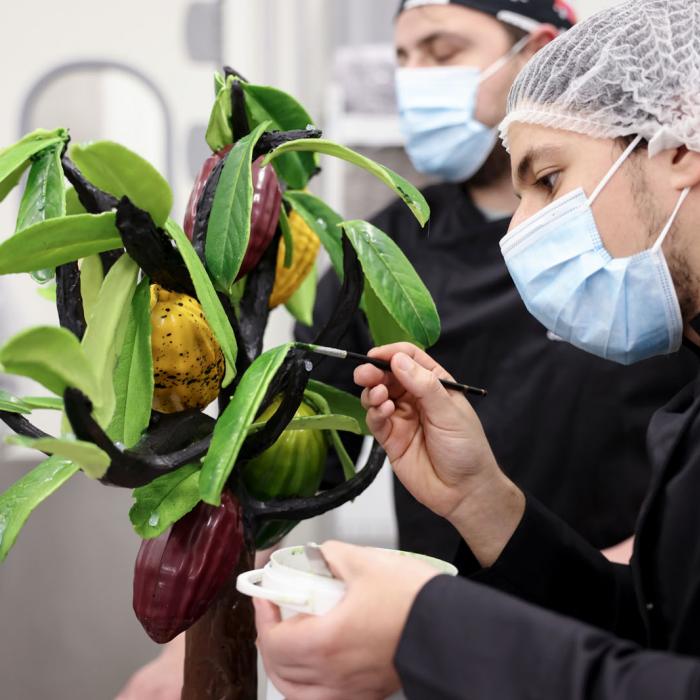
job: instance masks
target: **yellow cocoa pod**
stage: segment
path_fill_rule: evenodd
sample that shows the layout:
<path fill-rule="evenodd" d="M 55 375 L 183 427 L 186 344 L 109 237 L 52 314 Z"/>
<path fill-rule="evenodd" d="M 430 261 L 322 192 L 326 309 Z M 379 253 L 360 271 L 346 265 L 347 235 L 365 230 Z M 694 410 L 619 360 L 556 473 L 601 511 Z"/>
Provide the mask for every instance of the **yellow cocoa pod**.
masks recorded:
<path fill-rule="evenodd" d="M 152 330 L 152 350 L 155 388 L 153 406 L 154 410 L 164 413 L 173 413 L 194 408 L 203 409 L 218 397 L 225 370 L 225 361 L 221 349 L 205 319 L 202 309 L 197 300 L 187 295 L 166 290 L 155 284 L 150 287 L 151 326 Z"/>
<path fill-rule="evenodd" d="M 292 210 L 289 219 L 293 242 L 293 249 L 292 264 L 288 268 L 284 266 L 286 248 L 283 239 L 281 240 L 278 253 L 275 282 L 270 298 L 270 309 L 286 303 L 301 285 L 313 268 L 320 246 L 320 240 L 299 214 Z"/>

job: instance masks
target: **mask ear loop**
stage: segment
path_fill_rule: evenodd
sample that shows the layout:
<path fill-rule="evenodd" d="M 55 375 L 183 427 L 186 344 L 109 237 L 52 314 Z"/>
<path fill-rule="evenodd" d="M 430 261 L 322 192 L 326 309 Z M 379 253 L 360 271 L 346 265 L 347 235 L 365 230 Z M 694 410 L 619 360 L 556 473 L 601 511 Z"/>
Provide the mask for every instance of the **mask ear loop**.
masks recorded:
<path fill-rule="evenodd" d="M 683 204 L 688 196 L 692 188 L 689 187 L 684 189 L 670 218 L 653 247 L 651 251 L 656 252 L 660 249 L 669 233 L 670 232 Z"/>
<path fill-rule="evenodd" d="M 482 72 L 479 81 L 480 84 L 486 81 L 499 71 L 526 47 L 532 39 L 532 35 L 527 35 L 513 45 L 509 52 L 503 56 Z"/>
<path fill-rule="evenodd" d="M 643 139 L 642 135 L 638 135 L 615 163 L 606 175 L 590 197 L 588 201 L 589 206 L 592 206 L 603 190 L 617 173 L 625 162 Z"/>

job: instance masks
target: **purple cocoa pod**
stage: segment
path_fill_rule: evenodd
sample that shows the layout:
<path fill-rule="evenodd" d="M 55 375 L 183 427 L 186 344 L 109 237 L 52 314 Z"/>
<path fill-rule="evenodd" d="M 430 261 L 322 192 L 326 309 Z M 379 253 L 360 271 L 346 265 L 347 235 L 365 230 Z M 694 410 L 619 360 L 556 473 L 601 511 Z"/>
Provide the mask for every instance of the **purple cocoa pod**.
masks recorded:
<path fill-rule="evenodd" d="M 244 546 L 244 534 L 240 504 L 230 492 L 223 492 L 221 506 L 216 507 L 201 503 L 158 538 L 143 541 L 136 560 L 133 591 L 133 606 L 137 617 L 151 639 L 158 643 L 165 644 L 189 628 L 205 613 L 234 573 Z"/>
<path fill-rule="evenodd" d="M 256 267 L 273 239 L 279 222 L 282 194 L 277 176 L 272 166 L 261 167 L 262 157 L 252 163 L 253 201 L 251 215 L 251 226 L 249 243 L 237 277 L 241 279 Z M 220 167 L 215 174 L 215 169 L 231 149 L 230 145 L 206 159 L 203 165 L 193 187 L 187 207 L 184 222 L 184 231 L 197 250 L 203 251 L 207 225 L 220 174 Z M 215 176 L 216 180 L 209 184 L 209 179 Z"/>
<path fill-rule="evenodd" d="M 252 176 L 254 192 L 251 216 L 251 227 L 249 243 L 237 279 L 241 279 L 257 266 L 273 239 L 279 222 L 282 195 L 278 179 L 274 169 L 271 165 L 261 167 L 262 157 L 252 163 Z"/>

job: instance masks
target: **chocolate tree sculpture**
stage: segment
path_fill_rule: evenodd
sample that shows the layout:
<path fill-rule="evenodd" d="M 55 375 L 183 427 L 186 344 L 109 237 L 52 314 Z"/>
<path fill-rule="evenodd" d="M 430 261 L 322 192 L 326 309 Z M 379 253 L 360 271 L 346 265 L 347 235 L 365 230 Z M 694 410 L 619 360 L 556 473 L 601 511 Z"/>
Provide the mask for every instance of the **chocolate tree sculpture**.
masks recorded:
<path fill-rule="evenodd" d="M 134 611 L 149 635 L 162 644 L 188 629 L 184 698 L 248 699 L 256 696 L 255 633 L 250 602 L 238 596 L 233 585 L 238 572 L 252 567 L 254 548 L 274 545 L 302 519 L 311 518 L 351 500 L 369 486 L 383 463 L 383 452 L 375 442 L 366 465 L 356 473 L 337 431 L 365 432 L 364 414 L 357 398 L 308 377 L 312 366 L 303 349 L 291 343 L 261 352 L 270 308 L 283 304 L 302 322 L 310 323 L 316 289 L 315 259 L 323 244 L 342 283 L 334 314 L 318 337 L 317 344 L 337 346 L 361 303 L 376 342 L 407 339 L 429 347 L 439 336 L 439 319 L 429 294 L 402 253 L 387 236 L 364 221 L 345 221 L 304 188 L 318 169 L 317 153 L 343 158 L 369 171 L 400 195 L 423 225 L 430 214 L 422 195 L 395 173 L 337 144 L 323 140 L 305 110 L 292 97 L 272 88 L 250 84 L 229 68 L 216 76 L 216 98 L 206 138 L 213 154 L 205 163 L 190 197 L 183 229 L 170 218 L 173 193 L 155 169 L 133 152 L 111 141 L 70 146 L 68 130 L 36 131 L 0 153 L 0 201 L 27 175 L 15 232 L 0 245 L 0 274 L 28 273 L 55 292 L 60 327 L 31 327 L 0 346 L 0 370 L 37 380 L 56 397 L 16 397 L 0 390 L 0 418 L 16 433 L 7 441 L 37 450 L 47 458 L 0 496 L 0 558 L 4 560 L 32 509 L 79 471 L 105 485 L 135 489 L 130 521 L 143 540 L 134 573 Z M 337 450 L 347 479 L 340 486 L 319 492 L 327 448 Z M 61 436 L 50 436 L 31 424 L 32 411 L 51 408 L 63 413 Z M 216 400 L 220 411 L 216 421 L 202 411 Z"/>

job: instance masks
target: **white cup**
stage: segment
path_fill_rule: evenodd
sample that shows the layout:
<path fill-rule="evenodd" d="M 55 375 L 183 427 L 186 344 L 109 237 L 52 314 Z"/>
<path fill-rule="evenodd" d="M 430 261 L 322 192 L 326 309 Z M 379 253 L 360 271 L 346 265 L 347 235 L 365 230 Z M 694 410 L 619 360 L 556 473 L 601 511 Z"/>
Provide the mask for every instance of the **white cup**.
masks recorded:
<path fill-rule="evenodd" d="M 271 601 L 279 607 L 282 619 L 286 620 L 299 614 L 323 615 L 335 607 L 345 595 L 346 585 L 343 581 L 324 575 L 314 573 L 302 546 L 281 549 L 273 553 L 270 560 L 263 569 L 254 570 L 240 574 L 237 579 L 237 589 L 243 594 Z M 421 560 L 444 574 L 456 576 L 458 571 L 453 565 L 438 559 L 423 555 L 392 550 L 380 550 Z M 277 700 L 282 697 L 271 687 L 268 691 L 268 700 Z M 402 693 L 398 693 L 389 700 L 399 700 L 404 697 Z"/>
<path fill-rule="evenodd" d="M 264 568 L 250 571 L 240 574 L 237 579 L 237 589 L 243 594 L 271 601 L 280 608 L 282 620 L 300 613 L 316 615 L 323 615 L 336 606 L 345 595 L 346 585 L 343 581 L 327 576 L 314 573 L 302 546 L 282 548 L 273 553 L 270 560 Z M 444 561 L 423 555 L 392 550 L 380 550 L 421 560 L 443 573 L 454 576 L 458 573 L 456 567 Z"/>

